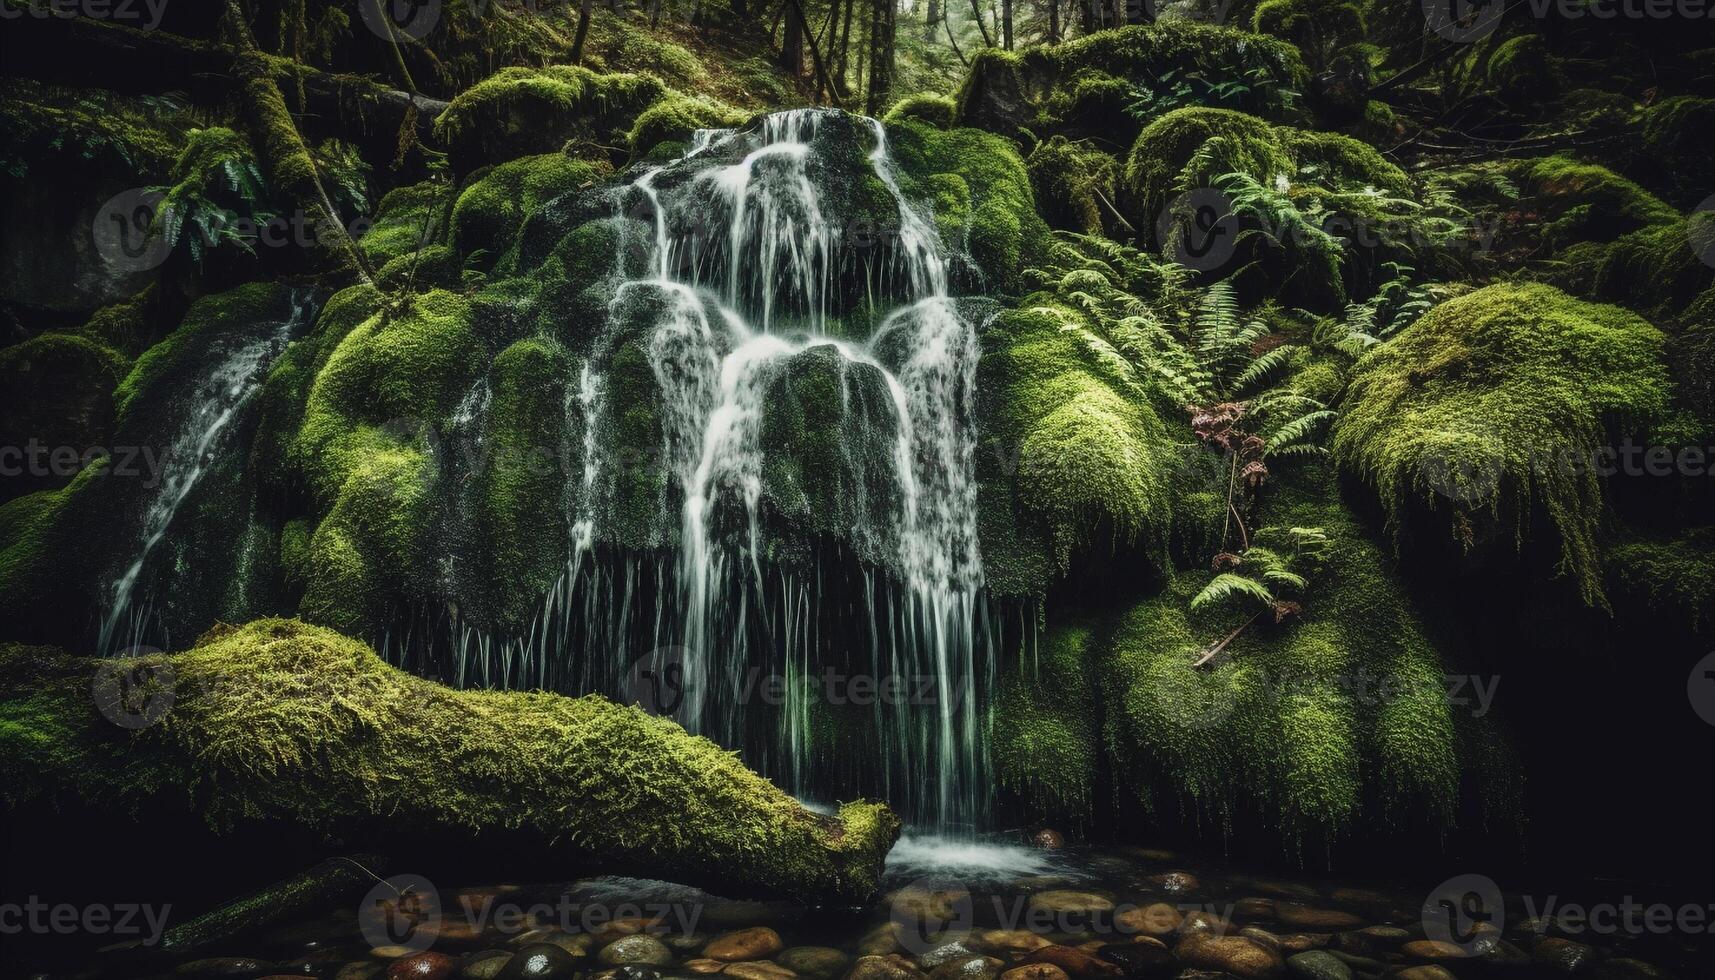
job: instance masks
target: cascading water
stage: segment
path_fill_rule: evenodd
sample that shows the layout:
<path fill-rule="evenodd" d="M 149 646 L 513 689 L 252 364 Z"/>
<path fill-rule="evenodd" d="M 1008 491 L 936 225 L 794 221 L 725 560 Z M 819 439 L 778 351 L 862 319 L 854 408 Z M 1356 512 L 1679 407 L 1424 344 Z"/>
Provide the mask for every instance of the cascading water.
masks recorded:
<path fill-rule="evenodd" d="M 162 466 L 160 480 L 144 507 L 140 531 L 131 562 L 106 586 L 106 603 L 98 636 L 98 648 L 104 655 L 145 642 L 152 614 L 149 601 L 138 602 L 137 590 L 151 555 L 166 537 L 176 515 L 217 458 L 229 429 L 261 382 L 273 360 L 315 314 L 308 294 L 295 294 L 289 315 L 276 323 L 266 325 L 261 336 L 235 337 L 221 341 L 212 365 L 196 380 L 188 398 L 189 410 L 159 457 Z"/>
<path fill-rule="evenodd" d="M 988 797 L 985 699 L 997 655 L 977 540 L 973 405 L 978 346 L 976 326 L 949 292 L 948 254 L 932 221 L 903 191 L 881 123 L 829 110 L 799 110 L 769 116 L 751 130 L 699 132 L 685 155 L 614 189 L 616 219 L 649 227 L 649 255 L 639 274 L 614 284 L 603 334 L 566 389 L 567 441 L 581 444 L 581 465 L 567 475 L 568 566 L 523 637 L 506 640 L 455 622 L 450 646 L 453 676 L 481 684 L 541 684 L 634 697 L 639 661 L 677 660 L 684 696 L 672 714 L 687 727 L 744 752 L 746 761 L 803 796 L 883 795 L 916 821 L 954 831 L 983 823 Z M 613 404 L 608 365 L 624 338 L 636 338 L 658 391 L 662 470 L 660 546 L 674 557 L 605 548 L 626 464 L 598 434 L 630 405 Z M 805 438 L 779 436 L 781 404 L 799 382 L 830 394 L 814 406 L 838 446 L 815 457 L 816 466 L 782 473 L 779 456 L 806 451 Z M 810 493 L 818 481 L 838 482 L 832 513 L 816 513 L 833 544 L 796 541 L 778 527 L 779 496 Z M 852 196 L 841 178 L 892 199 L 894 228 L 866 243 L 833 216 Z M 862 674 L 878 692 L 859 705 L 838 704 L 841 683 L 854 703 Z M 780 697 L 764 704 L 757 671 L 780 679 Z M 828 150 L 862 144 L 868 153 L 831 164 Z M 861 723 L 834 737 L 836 707 Z"/>

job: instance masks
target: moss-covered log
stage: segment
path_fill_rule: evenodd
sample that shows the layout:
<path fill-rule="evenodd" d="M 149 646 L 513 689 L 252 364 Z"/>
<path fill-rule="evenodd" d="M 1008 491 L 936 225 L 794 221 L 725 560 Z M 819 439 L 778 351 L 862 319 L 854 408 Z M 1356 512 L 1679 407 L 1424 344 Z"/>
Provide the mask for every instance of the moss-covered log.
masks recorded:
<path fill-rule="evenodd" d="M 124 812 L 159 794 L 191 798 L 216 830 L 263 818 L 348 833 L 354 826 L 403 833 L 525 833 L 555 844 L 547 853 L 578 854 L 733 893 L 781 894 L 814 901 L 861 901 L 876 890 L 884 857 L 899 832 L 899 821 L 883 803 L 848 802 L 835 818 L 814 813 L 742 765 L 734 755 L 668 721 L 593 696 L 575 699 L 544 693 L 453 690 L 391 668 L 360 642 L 295 621 L 274 619 L 213 631 L 189 651 L 127 661 L 149 680 L 133 688 L 125 705 L 170 704 L 154 724 L 128 728 L 105 719 L 90 691 L 99 662 L 40 647 L 0 647 L 7 688 L 0 696 L 0 770 L 9 804 L 44 795 Z"/>

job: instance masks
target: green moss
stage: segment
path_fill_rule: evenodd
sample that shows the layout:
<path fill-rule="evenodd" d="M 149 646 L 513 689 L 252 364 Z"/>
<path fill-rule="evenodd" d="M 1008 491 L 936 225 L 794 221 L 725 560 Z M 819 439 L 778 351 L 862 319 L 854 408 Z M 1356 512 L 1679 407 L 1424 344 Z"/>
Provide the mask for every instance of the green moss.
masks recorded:
<path fill-rule="evenodd" d="M 908 119 L 915 119 L 943 129 L 951 127 L 956 105 L 952 98 L 934 93 L 916 93 L 896 101 L 883 118 L 885 122 L 896 123 Z"/>
<path fill-rule="evenodd" d="M 457 169 L 466 173 L 482 163 L 500 163 L 523 156 L 560 150 L 570 143 L 606 155 L 600 147 L 620 145 L 633 118 L 668 91 L 660 79 L 648 74 L 601 74 L 580 66 L 554 65 L 542 68 L 508 67 L 458 94 L 436 120 L 436 132 L 447 141 Z"/>
<path fill-rule="evenodd" d="M 601 171 L 595 166 L 560 153 L 548 153 L 510 161 L 494 168 L 461 192 L 453 209 L 450 230 L 452 242 L 458 253 L 468 259 L 478 253 L 486 253 L 489 262 L 497 261 L 509 250 L 523 221 L 542 204 L 591 182 Z"/>
<path fill-rule="evenodd" d="M 1090 819 L 1090 802 L 1102 746 L 1092 679 L 1094 675 L 1095 633 L 1090 627 L 1062 625 L 1046 631 L 1032 657 L 1028 652 L 1015 667 L 1002 676 L 994 707 L 991 752 L 998 783 L 1024 799 L 1034 818 L 1075 819 L 1081 823 Z"/>
<path fill-rule="evenodd" d="M 637 117 L 629 132 L 628 144 L 634 157 L 643 156 L 663 141 L 688 139 L 694 130 L 737 127 L 746 120 L 748 114 L 711 97 L 698 95 L 694 96 L 668 92 Z"/>
<path fill-rule="evenodd" d="M 1375 487 L 1395 524 L 1412 508 L 1451 509 L 1456 523 L 1483 512 L 1515 520 L 1522 535 L 1533 507 L 1541 507 L 1561 534 L 1561 571 L 1573 578 L 1586 602 L 1603 602 L 1596 536 L 1604 508 L 1601 484 L 1590 466 L 1612 427 L 1647 427 L 1666 410 L 1670 388 L 1662 355 L 1664 336 L 1645 321 L 1621 309 L 1578 301 L 1547 285 L 1493 285 L 1442 304 L 1366 356 L 1355 366 L 1334 434 L 1333 450 L 1341 465 Z"/>
<path fill-rule="evenodd" d="M 1696 630 L 1715 619 L 1715 527 L 1689 528 L 1674 539 L 1662 540 L 1633 537 L 1614 546 L 1608 554 L 1609 584 L 1616 596 L 1641 602 L 1652 612 L 1676 617 Z"/>
<path fill-rule="evenodd" d="M 386 446 L 378 441 L 367 446 L 351 468 L 329 513 L 318 525 L 310 541 L 304 575 L 305 588 L 299 611 L 307 620 L 351 633 L 371 632 L 398 606 L 413 597 L 411 586 L 432 562 L 427 550 L 431 473 L 426 456 L 417 449 Z"/>
<path fill-rule="evenodd" d="M 88 169 L 146 180 L 164 178 L 178 153 L 185 132 L 195 124 L 195 113 L 171 100 L 131 98 L 109 90 L 61 86 L 18 77 L 0 78 L 0 172 L 23 178 L 36 169 L 36 176 L 65 173 L 65 168 Z"/>
<path fill-rule="evenodd" d="M 173 706 L 158 725 L 130 731 L 103 720 L 89 698 L 92 663 L 40 648 L 0 647 L 0 663 L 14 679 L 0 703 L 0 758 L 8 800 L 44 796 L 127 812 L 159 793 L 186 794 L 217 831 L 265 818 L 337 833 L 356 821 L 380 821 L 406 832 L 453 833 L 523 831 L 578 853 L 596 854 L 678 880 L 724 882 L 809 900 L 863 902 L 877 887 L 884 854 L 898 834 L 899 821 L 883 804 L 848 802 L 836 818 L 814 815 L 713 743 L 662 719 L 594 697 L 575 699 L 541 693 L 451 690 L 386 666 L 362 643 L 291 620 L 261 620 L 240 628 L 217 628 L 190 651 L 134 662 L 139 667 L 168 663 L 176 682 Z"/>
<path fill-rule="evenodd" d="M 382 266 L 439 240 L 441 216 L 450 192 L 446 185 L 432 181 L 397 188 L 387 193 L 379 203 L 375 218 L 359 240 L 358 245 L 373 265 Z"/>
<path fill-rule="evenodd" d="M 142 355 L 114 392 L 115 405 L 122 419 L 143 392 L 160 390 L 184 381 L 186 373 L 202 362 L 212 338 L 228 330 L 241 329 L 264 321 L 284 319 L 290 308 L 290 288 L 276 283 L 251 283 L 224 293 L 202 297 L 190 306 L 177 329 Z"/>
<path fill-rule="evenodd" d="M 1294 162 L 1273 128 L 1260 118 L 1225 109 L 1190 107 L 1167 112 L 1144 128 L 1128 152 L 1123 179 L 1124 203 L 1129 221 L 1138 229 L 1154 229 L 1165 206 L 1178 190 L 1210 186 L 1215 176 L 1240 171 L 1265 182 L 1277 175 L 1295 173 Z M 1218 152 L 1198 153 L 1218 138 Z"/>
<path fill-rule="evenodd" d="M 1564 155 L 1517 162 L 1511 166 L 1515 180 L 1549 221 L 1545 236 L 1555 246 L 1581 241 L 1608 241 L 1639 228 L 1676 222 L 1679 213 L 1641 186 L 1599 165 L 1583 162 Z"/>
<path fill-rule="evenodd" d="M 1324 528 L 1332 544 L 1314 572 L 1302 619 L 1284 626 L 1255 625 L 1241 633 L 1211 670 L 1192 667 L 1201 651 L 1236 628 L 1248 613 L 1226 611 L 1188 612 L 1188 600 L 1207 580 L 1207 573 L 1182 575 L 1163 593 L 1118 616 L 1102 673 L 1110 712 L 1109 746 L 1143 803 L 1159 809 L 1173 802 L 1186 817 L 1212 817 L 1229 830 L 1240 815 L 1260 816 L 1293 841 L 1330 840 L 1351 827 L 1370 800 L 1400 822 L 1424 822 L 1438 829 L 1452 822 L 1459 784 L 1458 740 L 1442 677 L 1442 664 L 1381 550 L 1339 506 L 1291 493 L 1265 519 L 1274 525 Z"/>
<path fill-rule="evenodd" d="M 1083 144 L 1074 143 L 1057 136 L 1039 143 L 1026 161 L 1038 209 L 1051 228 L 1093 234 L 1102 234 L 1107 213 L 1102 198 L 1111 203 L 1115 197 L 1115 175 L 1119 166 L 1112 156 Z"/>
<path fill-rule="evenodd" d="M 1699 295 L 1715 284 L 1715 269 L 1699 259 L 1699 248 L 1707 252 L 1715 241 L 1715 211 L 1695 212 L 1683 221 L 1648 226 L 1620 237 L 1609 245 L 1565 252 L 1570 264 L 1569 276 L 1597 297 L 1616 300 L 1667 323 L 1673 321 Z"/>
<path fill-rule="evenodd" d="M 1329 65 L 1337 53 L 1350 45 L 1363 41 L 1366 27 L 1362 6 L 1349 0 L 1265 0 L 1256 7 L 1252 17 L 1252 27 L 1257 33 L 1288 40 L 1298 48 L 1311 68 L 1319 71 Z"/>
<path fill-rule="evenodd" d="M 85 448 L 104 444 L 113 418 L 112 391 L 128 369 L 128 360 L 108 346 L 76 334 L 48 332 L 0 349 L 0 445 L 23 447 L 32 441 L 42 446 Z M 13 470 L 11 477 L 28 476 Z M 6 465 L 17 467 L 15 459 Z"/>
<path fill-rule="evenodd" d="M 377 271 L 377 282 L 383 289 L 410 289 L 435 287 L 456 289 L 460 286 L 464 270 L 461 255 L 449 246 L 436 244 L 427 246 L 420 251 L 404 255 L 390 261 Z"/>
<path fill-rule="evenodd" d="M 1398 195 L 1410 195 L 1411 183 L 1404 171 L 1384 158 L 1378 151 L 1368 144 L 1341 134 L 1280 127 L 1277 131 L 1288 152 L 1296 162 L 1300 172 L 1325 179 L 1329 178 L 1366 185 Z"/>
<path fill-rule="evenodd" d="M 1564 90 L 1566 80 L 1557 60 L 1551 55 L 1546 40 L 1533 33 L 1524 33 L 1508 39 L 1496 47 L 1489 56 L 1484 69 L 1488 80 L 1502 100 L 1519 105 L 1532 105 L 1542 102 Z"/>

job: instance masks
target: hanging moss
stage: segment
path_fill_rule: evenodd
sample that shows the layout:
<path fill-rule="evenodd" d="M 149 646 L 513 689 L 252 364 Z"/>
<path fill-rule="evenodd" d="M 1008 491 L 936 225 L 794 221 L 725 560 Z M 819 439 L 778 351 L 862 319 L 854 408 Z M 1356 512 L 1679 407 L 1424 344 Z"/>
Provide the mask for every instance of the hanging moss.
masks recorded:
<path fill-rule="evenodd" d="M 695 130 L 729 128 L 741 125 L 748 118 L 748 114 L 711 97 L 668 92 L 638 116 L 629 131 L 628 142 L 633 157 L 642 157 L 665 140 L 686 141 Z"/>
<path fill-rule="evenodd" d="M 994 769 L 1000 785 L 1022 798 L 1035 819 L 1088 821 L 1097 763 L 1102 750 L 1093 678 L 1096 644 L 1094 631 L 1087 626 L 1060 625 L 1046 631 L 1033 655 L 1027 654 L 1002 677 L 993 710 L 994 725 L 990 740 Z"/>
<path fill-rule="evenodd" d="M 949 97 L 934 93 L 916 93 L 900 99 L 889 109 L 883 120 L 888 123 L 897 123 L 907 119 L 914 119 L 944 129 L 952 125 L 955 108 L 953 100 Z"/>
<path fill-rule="evenodd" d="M 337 833 L 366 819 L 412 832 L 528 832 L 577 855 L 595 855 L 672 878 L 816 901 L 862 902 L 878 887 L 883 856 L 898 834 L 899 821 L 883 804 L 847 803 L 834 818 L 816 815 L 741 765 L 734 754 L 669 722 L 595 697 L 573 699 L 542 693 L 455 691 L 390 668 L 362 643 L 294 621 L 276 619 L 217 629 L 187 652 L 135 661 L 135 666 L 169 665 L 175 680 L 173 706 L 159 724 L 131 731 L 103 720 L 89 697 L 92 662 L 42 648 L 0 647 L 0 665 L 17 681 L 0 702 L 0 756 L 8 802 L 37 797 L 94 804 L 124 814 L 159 794 L 189 794 L 214 829 L 224 830 L 265 817 Z"/>
<path fill-rule="evenodd" d="M 1354 368 L 1332 446 L 1342 466 L 1376 488 L 1395 526 L 1413 508 L 1447 513 L 1455 525 L 1482 514 L 1514 520 L 1522 536 L 1533 507 L 1540 507 L 1561 534 L 1561 571 L 1573 579 L 1586 602 L 1603 602 L 1596 536 L 1604 507 L 1602 485 L 1590 466 L 1612 430 L 1645 429 L 1666 410 L 1670 388 L 1662 355 L 1664 336 L 1644 320 L 1619 308 L 1584 303 L 1542 284 L 1494 285 L 1443 303 L 1366 356 Z"/>
<path fill-rule="evenodd" d="M 1609 586 L 1617 599 L 1629 599 L 1641 603 L 1651 612 L 1674 617 L 1697 631 L 1715 620 L 1715 527 L 1689 528 L 1675 538 L 1664 540 L 1631 536 L 1615 546 L 1608 554 Z"/>

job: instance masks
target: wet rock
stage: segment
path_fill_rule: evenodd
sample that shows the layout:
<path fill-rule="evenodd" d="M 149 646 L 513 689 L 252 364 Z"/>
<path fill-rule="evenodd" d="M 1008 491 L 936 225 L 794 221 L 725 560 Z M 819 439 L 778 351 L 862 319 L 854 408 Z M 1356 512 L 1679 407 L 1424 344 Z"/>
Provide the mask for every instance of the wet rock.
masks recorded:
<path fill-rule="evenodd" d="M 1482 961 L 1489 965 L 1503 967 L 1517 967 L 1526 965 L 1532 962 L 1531 955 L 1512 943 L 1505 940 L 1496 940 L 1492 939 L 1485 942 L 1487 950 L 1482 956 Z"/>
<path fill-rule="evenodd" d="M 1291 954 L 1328 947 L 1330 940 L 1330 936 L 1326 934 L 1314 934 L 1297 933 L 1281 936 L 1281 948 L 1284 953 Z"/>
<path fill-rule="evenodd" d="M 679 952 L 694 952 L 702 949 L 708 943 L 710 936 L 700 933 L 687 933 L 685 934 L 675 934 L 658 937 L 671 948 Z"/>
<path fill-rule="evenodd" d="M 1468 958 L 1471 954 L 1465 947 L 1445 941 L 1424 939 L 1402 944 L 1401 951 L 1414 959 L 1433 961 L 1448 961 Z"/>
<path fill-rule="evenodd" d="M 1280 938 L 1272 933 L 1257 927 L 1251 926 L 1240 930 L 1239 935 L 1265 946 L 1277 952 L 1281 952 L 1283 948 Z"/>
<path fill-rule="evenodd" d="M 736 931 L 714 939 L 703 950 L 703 957 L 727 961 L 742 961 L 764 959 L 774 956 L 785 947 L 779 935 L 774 929 L 766 927 L 754 927 Z"/>
<path fill-rule="evenodd" d="M 1089 952 L 1066 945 L 1049 945 L 1033 951 L 1020 961 L 1020 965 L 1052 964 L 1078 980 L 1109 980 L 1122 976 L 1122 972 L 1118 966 Z"/>
<path fill-rule="evenodd" d="M 1623 957 L 1608 960 L 1597 965 L 1591 972 L 1597 980 L 1659 980 L 1670 977 L 1669 973 L 1645 961 Z"/>
<path fill-rule="evenodd" d="M 449 980 L 454 974 L 458 965 L 454 958 L 443 953 L 433 952 L 423 952 L 395 960 L 388 966 L 385 976 L 387 980 Z"/>
<path fill-rule="evenodd" d="M 1154 903 L 1147 906 L 1123 909 L 1115 917 L 1116 927 L 1122 931 L 1136 935 L 1163 937 L 1176 934 L 1185 918 L 1178 909 L 1166 903 Z"/>
<path fill-rule="evenodd" d="M 803 946 L 786 949 L 776 957 L 776 962 L 801 975 L 820 980 L 828 980 L 841 974 L 849 963 L 849 957 L 841 951 L 830 947 L 812 946 Z"/>
<path fill-rule="evenodd" d="M 1065 843 L 1064 837 L 1057 831 L 1045 827 L 1032 835 L 1031 841 L 1032 845 L 1040 849 L 1049 850 L 1058 850 L 1064 847 Z"/>
<path fill-rule="evenodd" d="M 173 972 L 175 976 L 200 977 L 232 977 L 258 975 L 268 971 L 272 965 L 266 961 L 243 957 L 211 957 L 187 962 L 177 967 Z"/>
<path fill-rule="evenodd" d="M 1017 955 L 1027 953 L 1052 944 L 1047 940 L 1035 933 L 1024 930 L 997 930 L 984 931 L 978 934 L 977 939 L 986 949 Z"/>
<path fill-rule="evenodd" d="M 658 938 L 644 934 L 634 934 L 617 939 L 602 948 L 598 956 L 600 962 L 609 966 L 640 965 L 666 966 L 674 962 L 674 955 Z"/>
<path fill-rule="evenodd" d="M 498 976 L 497 980 L 564 980 L 573 976 L 576 971 L 576 960 L 560 946 L 539 942 L 519 949 Z"/>
<path fill-rule="evenodd" d="M 918 956 L 917 962 L 920 967 L 926 970 L 931 970 L 952 960 L 967 958 L 975 952 L 962 942 L 947 942 L 933 948 Z"/>
<path fill-rule="evenodd" d="M 1311 980 L 1351 980 L 1353 974 L 1351 968 L 1336 957 L 1325 951 L 1316 950 L 1295 954 L 1286 960 L 1288 970 L 1293 976 Z"/>
<path fill-rule="evenodd" d="M 1275 899 L 1256 897 L 1248 897 L 1239 899 L 1233 906 L 1233 915 L 1248 918 L 1275 918 L 1276 904 Z"/>
<path fill-rule="evenodd" d="M 724 975 L 740 978 L 740 980 L 791 980 L 798 975 L 789 968 L 767 961 L 741 961 L 728 964 L 724 971 Z"/>
<path fill-rule="evenodd" d="M 913 963 L 896 954 L 890 954 L 885 956 L 873 955 L 860 957 L 854 964 L 846 980 L 924 980 L 925 976 Z"/>
<path fill-rule="evenodd" d="M 624 937 L 638 934 L 645 931 L 655 924 L 656 920 L 634 917 L 619 917 L 605 922 L 590 934 L 596 946 L 606 946 Z"/>
<path fill-rule="evenodd" d="M 460 964 L 457 976 L 462 980 L 495 980 L 504 969 L 513 955 L 510 951 L 495 949 L 468 954 Z"/>
<path fill-rule="evenodd" d="M 1178 972 L 1178 965 L 1170 951 L 1158 941 L 1151 940 L 1147 942 L 1121 943 L 1104 945 L 1096 952 L 1100 958 L 1115 965 L 1128 980 L 1148 980 Z"/>
<path fill-rule="evenodd" d="M 1174 955 L 1183 962 L 1195 967 L 1223 971 L 1246 980 L 1272 980 L 1284 973 L 1284 961 L 1279 953 L 1243 937 L 1235 936 L 1223 936 L 1201 932 L 1194 932 L 1186 935 L 1174 949 Z"/>
<path fill-rule="evenodd" d="M 1093 892 L 1069 890 L 1053 890 L 1040 892 L 1031 896 L 1028 903 L 1030 910 L 1056 916 L 1087 916 L 1091 914 L 1110 912 L 1116 907 L 1112 900 Z"/>
<path fill-rule="evenodd" d="M 1181 895 L 1196 891 L 1202 886 L 1199 880 L 1189 872 L 1174 870 L 1162 874 L 1145 877 L 1144 882 L 1149 886 L 1169 895 Z"/>
<path fill-rule="evenodd" d="M 415 951 L 409 947 L 398 945 L 384 945 L 373 947 L 370 951 L 370 956 L 384 960 L 391 960 L 410 955 Z"/>
<path fill-rule="evenodd" d="M 1402 970 L 1394 975 L 1394 980 L 1458 980 L 1455 974 L 1444 967 L 1437 965 L 1418 965 Z"/>
<path fill-rule="evenodd" d="M 334 976 L 334 980 L 372 980 L 380 974 L 383 968 L 379 963 L 371 962 L 347 962 Z M 487 980 L 487 978 L 476 978 L 476 980 Z"/>
<path fill-rule="evenodd" d="M 983 955 L 973 955 L 946 962 L 935 968 L 930 974 L 930 980 L 995 980 L 1005 965 L 1004 961 L 996 957 Z"/>
<path fill-rule="evenodd" d="M 1339 950 L 1330 950 L 1329 954 L 1347 965 L 1360 974 L 1372 974 L 1381 972 L 1386 967 L 1380 960 Z"/>
<path fill-rule="evenodd" d="M 857 944 L 857 952 L 859 956 L 884 955 L 894 952 L 898 947 L 898 937 L 901 924 L 894 922 L 888 922 L 876 927 L 862 937 Z"/>
<path fill-rule="evenodd" d="M 1321 931 L 1331 931 L 1355 929 L 1363 925 L 1364 920 L 1353 914 L 1336 910 L 1311 907 L 1295 903 L 1282 902 L 1277 904 L 1275 917 L 1281 922 L 1294 928 Z"/>
<path fill-rule="evenodd" d="M 691 972 L 698 974 L 713 974 L 722 972 L 728 964 L 724 961 L 702 958 L 688 960 L 683 966 Z"/>
<path fill-rule="evenodd" d="M 613 975 L 614 980 L 661 980 L 661 973 L 653 967 L 636 964 L 631 964 L 610 971 Z"/>
<path fill-rule="evenodd" d="M 1187 915 L 1182 923 L 1179 931 L 1182 935 L 1198 933 L 1204 933 L 1218 935 L 1224 935 L 1231 930 L 1231 922 L 1226 919 L 1209 912 L 1195 911 Z"/>
<path fill-rule="evenodd" d="M 1590 946 L 1570 940 L 1557 938 L 1547 938 L 1538 943 L 1531 952 L 1534 959 L 1551 969 L 1563 973 L 1573 973 L 1590 965 L 1597 958 L 1596 950 Z"/>
<path fill-rule="evenodd" d="M 1045 963 L 1040 963 L 1015 967 L 1000 974 L 999 980 L 1068 980 L 1068 975 L 1061 969 L 1053 964 Z"/>

